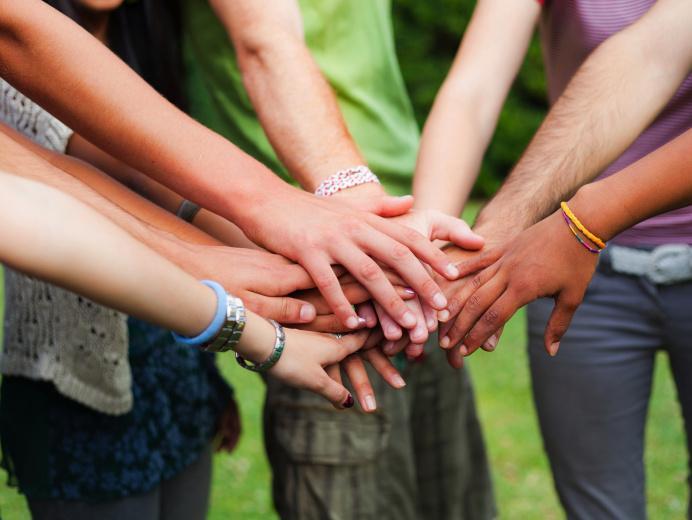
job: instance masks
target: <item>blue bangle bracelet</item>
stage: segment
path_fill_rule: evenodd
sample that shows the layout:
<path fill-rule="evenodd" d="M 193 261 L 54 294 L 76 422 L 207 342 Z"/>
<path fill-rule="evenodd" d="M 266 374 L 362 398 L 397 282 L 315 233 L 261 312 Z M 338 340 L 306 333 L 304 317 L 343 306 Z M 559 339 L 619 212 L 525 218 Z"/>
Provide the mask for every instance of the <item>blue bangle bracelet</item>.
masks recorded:
<path fill-rule="evenodd" d="M 214 339 L 222 327 L 226 320 L 227 308 L 227 294 L 223 287 L 216 282 L 209 280 L 202 280 L 201 283 L 211 288 L 215 291 L 217 298 L 217 309 L 213 319 L 206 329 L 197 336 L 192 338 L 183 336 L 173 332 L 173 338 L 178 342 L 185 345 L 194 346 L 202 345 Z"/>

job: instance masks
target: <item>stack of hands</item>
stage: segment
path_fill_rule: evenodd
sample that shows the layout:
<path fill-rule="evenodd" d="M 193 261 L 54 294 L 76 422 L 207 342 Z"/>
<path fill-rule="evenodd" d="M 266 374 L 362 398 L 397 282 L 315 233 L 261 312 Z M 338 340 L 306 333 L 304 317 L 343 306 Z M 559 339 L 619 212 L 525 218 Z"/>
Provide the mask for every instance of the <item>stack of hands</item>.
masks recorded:
<path fill-rule="evenodd" d="M 344 195 L 324 203 L 338 218 L 312 229 L 305 242 L 293 241 L 291 249 L 276 246 L 286 257 L 259 250 L 216 248 L 233 268 L 227 280 L 220 279 L 228 291 L 242 298 L 249 310 L 287 325 L 287 343 L 299 347 L 288 350 L 270 373 L 293 385 L 320 393 L 338 407 L 351 407 L 353 400 L 341 381 L 345 373 L 364 412 L 376 410 L 375 395 L 365 367 L 368 363 L 391 387 L 402 388 L 406 384 L 390 358 L 401 354 L 412 360 L 419 358 L 430 335 L 439 329 L 440 346 L 446 350 L 450 366 L 461 368 L 464 357 L 479 349 L 494 351 L 506 321 L 523 305 L 542 296 L 555 296 L 557 305 L 546 331 L 546 349 L 553 356 L 595 268 L 597 257 L 580 248 L 557 213 L 514 237 L 487 222 L 474 233 L 464 221 L 432 210 L 412 210 L 412 197 L 351 197 Z M 211 260 L 207 270 L 218 278 L 218 260 L 207 254 L 198 257 Z M 542 245 L 537 255 L 537 245 L 546 235 L 551 237 L 550 245 Z M 569 269 L 577 263 L 579 272 Z M 563 272 L 554 266 L 565 266 Z"/>

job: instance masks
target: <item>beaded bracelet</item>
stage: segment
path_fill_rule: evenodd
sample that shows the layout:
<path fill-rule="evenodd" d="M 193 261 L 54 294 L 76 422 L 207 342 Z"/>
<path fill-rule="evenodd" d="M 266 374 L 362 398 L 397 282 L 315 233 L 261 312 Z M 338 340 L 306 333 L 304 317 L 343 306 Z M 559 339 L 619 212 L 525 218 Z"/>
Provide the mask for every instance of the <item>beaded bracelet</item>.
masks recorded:
<path fill-rule="evenodd" d="M 579 235 L 579 231 L 573 224 L 566 213 L 563 210 L 562 214 L 569 228 L 575 237 L 583 247 L 585 247 L 589 252 L 597 254 L 600 253 L 602 249 L 597 248 L 593 247 L 585 240 Z"/>
<path fill-rule="evenodd" d="M 282 354 L 285 347 L 285 332 L 282 326 L 277 322 L 271 319 L 266 319 L 275 327 L 276 337 L 274 347 L 270 355 L 263 362 L 256 364 L 249 364 L 240 354 L 236 352 L 236 360 L 241 367 L 254 372 L 266 372 L 278 362 Z"/>
<path fill-rule="evenodd" d="M 597 236 L 589 231 L 579 220 L 570 209 L 567 204 L 567 203 L 563 201 L 560 206 L 562 210 L 564 215 L 573 223 L 580 232 L 601 250 L 607 246 L 605 242 Z"/>
<path fill-rule="evenodd" d="M 317 188 L 314 193 L 318 196 L 325 197 L 330 196 L 338 192 L 349 188 L 368 183 L 374 183 L 381 184 L 376 175 L 366 166 L 361 165 L 339 171 L 325 179 Z"/>

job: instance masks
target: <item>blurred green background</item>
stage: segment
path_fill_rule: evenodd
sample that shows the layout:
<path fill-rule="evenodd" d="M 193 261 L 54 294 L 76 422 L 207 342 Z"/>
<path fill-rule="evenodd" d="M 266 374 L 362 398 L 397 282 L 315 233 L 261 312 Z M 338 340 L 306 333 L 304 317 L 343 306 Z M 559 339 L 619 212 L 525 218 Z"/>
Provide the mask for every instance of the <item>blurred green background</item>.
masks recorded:
<path fill-rule="evenodd" d="M 524 315 L 521 311 L 507 326 L 498 350 L 494 354 L 480 353 L 467 360 L 474 379 L 479 409 L 488 443 L 501 519 L 553 519 L 562 518 L 543 451 L 531 398 L 525 343 Z M 394 7 L 397 41 L 402 67 L 419 123 L 423 123 L 438 88 L 446 74 L 474 4 L 471 0 L 395 0 Z M 260 520 L 274 519 L 269 492 L 269 471 L 264 455 L 261 432 L 261 408 L 265 388 L 260 380 L 222 357 L 220 361 L 225 374 L 235 384 L 242 410 L 244 435 L 235 454 L 216 456 L 210 519 L 215 520 L 239 519 Z M 652 519 L 684 519 L 686 510 L 686 454 L 681 420 L 666 357 L 661 354 L 658 359 L 647 431 L 647 455 L 649 515 Z M 545 112 L 544 83 L 539 46 L 535 40 L 501 117 L 498 130 L 484 162 L 481 176 L 475 190 L 476 198 L 485 198 L 493 194 L 536 130 Z M 2 481 L 0 485 L 0 516 L 6 520 L 22 520 L 29 517 L 22 497 Z M 471 220 L 478 206 L 467 208 L 466 218 Z"/>
<path fill-rule="evenodd" d="M 421 127 L 426 118 L 437 91 L 447 73 L 475 4 L 474 0 L 396 0 L 393 2 L 396 40 L 402 70 L 413 102 L 417 119 Z M 493 194 L 527 145 L 540 123 L 546 111 L 545 84 L 540 47 L 538 41 L 534 38 L 521 71 L 514 85 L 500 118 L 496 135 L 485 158 L 480 176 L 474 190 L 474 196 L 485 198 Z"/>

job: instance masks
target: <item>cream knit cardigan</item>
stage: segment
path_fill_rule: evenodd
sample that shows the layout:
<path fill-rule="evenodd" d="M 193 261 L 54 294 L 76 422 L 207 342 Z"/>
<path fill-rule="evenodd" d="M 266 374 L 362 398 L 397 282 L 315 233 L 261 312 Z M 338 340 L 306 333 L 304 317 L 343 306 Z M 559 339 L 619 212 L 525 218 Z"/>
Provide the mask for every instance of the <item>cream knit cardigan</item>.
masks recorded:
<path fill-rule="evenodd" d="M 128 341 L 126 317 L 118 312 L 98 305 L 77 295 L 5 268 L 5 306 L 4 341 L 0 364 L 2 374 L 51 381 L 61 394 L 100 412 L 117 415 L 128 412 L 132 407 L 131 375 L 128 359 Z M 47 148 L 64 154 L 73 131 L 0 78 L 0 120 Z"/>

